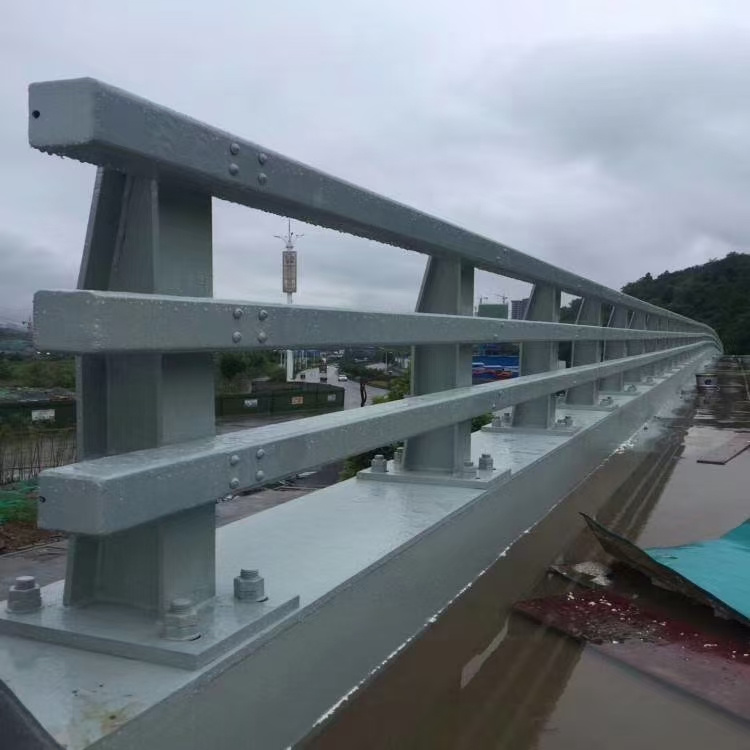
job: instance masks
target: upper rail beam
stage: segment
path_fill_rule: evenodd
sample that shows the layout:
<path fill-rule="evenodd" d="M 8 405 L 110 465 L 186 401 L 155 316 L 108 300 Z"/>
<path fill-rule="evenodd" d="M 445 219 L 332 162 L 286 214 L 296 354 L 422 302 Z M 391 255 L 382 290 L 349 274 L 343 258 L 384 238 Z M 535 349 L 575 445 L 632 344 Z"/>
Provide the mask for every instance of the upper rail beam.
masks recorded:
<path fill-rule="evenodd" d="M 233 202 L 430 255 L 467 261 L 475 267 L 532 283 L 546 283 L 573 294 L 676 320 L 716 336 L 710 327 L 636 299 L 508 247 L 331 176 L 252 143 L 94 79 L 84 78 L 32 84 L 29 90 L 29 139 L 32 146 L 46 152 L 67 156 L 85 162 L 181 184 Z"/>
<path fill-rule="evenodd" d="M 96 459 L 45 471 L 40 476 L 40 495 L 45 501 L 40 506 L 39 523 L 42 527 L 95 535 L 113 533 L 204 503 L 209 499 L 223 496 L 235 488 L 261 485 L 278 478 L 432 430 L 459 423 L 480 414 L 490 412 L 660 360 L 710 350 L 704 342 L 628 358 L 408 398 L 365 409 L 356 409 L 226 434 L 210 438 Z"/>
<path fill-rule="evenodd" d="M 349 346 L 548 341 L 624 341 L 636 338 L 655 339 L 664 334 L 656 331 L 637 331 L 607 327 L 420 313 L 403 314 L 306 307 L 215 299 L 94 291 L 40 291 L 35 296 L 34 310 L 35 340 L 38 350 L 81 354 L 162 352 L 166 353 L 254 349 L 319 348 Z M 675 333 L 670 336 L 683 340 L 709 339 L 705 332 Z"/>

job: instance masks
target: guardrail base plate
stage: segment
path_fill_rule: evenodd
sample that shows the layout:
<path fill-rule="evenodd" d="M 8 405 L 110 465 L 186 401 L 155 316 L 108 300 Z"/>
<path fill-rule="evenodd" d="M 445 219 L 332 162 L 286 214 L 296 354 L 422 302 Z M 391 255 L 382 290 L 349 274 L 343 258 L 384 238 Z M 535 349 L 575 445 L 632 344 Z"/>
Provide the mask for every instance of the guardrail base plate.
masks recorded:
<path fill-rule="evenodd" d="M 395 468 L 394 463 L 391 459 L 387 464 L 388 472 L 378 472 L 368 468 L 360 471 L 357 475 L 358 479 L 370 481 L 440 485 L 443 486 L 450 485 L 458 487 L 475 488 L 485 488 L 494 487 L 507 481 L 511 478 L 511 468 L 501 471 L 496 469 L 490 472 L 478 472 L 478 476 L 474 479 L 454 475 L 402 470 Z"/>
<path fill-rule="evenodd" d="M 198 609 L 200 636 L 196 640 L 180 641 L 167 640 L 161 636 L 161 624 L 152 614 L 116 604 L 96 604 L 79 607 L 65 607 L 62 603 L 63 582 L 57 582 L 42 588 L 43 607 L 34 613 L 14 614 L 7 612 L 3 605 L 0 614 L 0 633 L 25 637 L 81 649 L 187 669 L 198 669 L 281 619 L 299 607 L 299 596 L 284 601 L 246 602 L 237 600 L 230 594 L 218 595 Z"/>

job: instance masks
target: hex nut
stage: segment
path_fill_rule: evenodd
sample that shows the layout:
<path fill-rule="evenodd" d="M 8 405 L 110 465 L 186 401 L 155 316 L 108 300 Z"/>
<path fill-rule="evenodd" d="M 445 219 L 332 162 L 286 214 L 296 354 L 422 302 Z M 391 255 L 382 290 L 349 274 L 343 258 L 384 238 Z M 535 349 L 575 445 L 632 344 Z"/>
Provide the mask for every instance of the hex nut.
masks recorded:
<path fill-rule="evenodd" d="M 40 609 L 42 604 L 40 587 L 33 576 L 19 576 L 9 588 L 6 606 L 8 612 L 15 613 L 27 613 L 36 611 Z"/>
<path fill-rule="evenodd" d="M 479 471 L 494 471 L 494 463 L 493 459 L 491 455 L 487 453 L 483 453 L 480 457 L 478 463 L 478 467 Z"/>
<path fill-rule="evenodd" d="M 383 454 L 376 454 L 371 462 L 371 468 L 372 472 L 381 473 L 387 473 L 387 462 Z"/>
<path fill-rule="evenodd" d="M 259 602 L 266 601 L 268 597 L 265 595 L 264 579 L 259 575 L 259 571 L 254 569 L 242 569 L 239 576 L 234 578 L 234 595 L 236 599 L 243 601 L 252 601 Z"/>

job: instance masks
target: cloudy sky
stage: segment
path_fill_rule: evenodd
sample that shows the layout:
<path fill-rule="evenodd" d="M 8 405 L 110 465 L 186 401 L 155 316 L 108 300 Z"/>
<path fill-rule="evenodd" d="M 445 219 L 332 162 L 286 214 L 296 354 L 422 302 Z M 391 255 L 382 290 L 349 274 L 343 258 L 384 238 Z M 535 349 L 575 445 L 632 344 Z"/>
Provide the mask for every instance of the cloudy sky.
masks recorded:
<path fill-rule="evenodd" d="M 32 152 L 27 143 L 26 86 L 33 81 L 90 75 L 205 121 L 301 161 L 616 288 L 649 272 L 656 274 L 749 248 L 750 222 L 750 6 L 746 0 L 462 0 L 369 0 L 211 0 L 130 0 L 126 3 L 103 0 L 2 0 L 0 8 L 0 319 L 26 316 L 35 289 L 73 287 L 81 253 L 94 176 L 93 167 Z M 413 308 L 425 260 L 423 256 L 299 224 L 300 303 L 405 310 Z M 279 235 L 286 227 L 279 217 L 216 201 L 214 227 L 216 296 L 281 302 Z M 484 273 L 477 275 L 476 296 L 523 295 L 526 285 Z"/>

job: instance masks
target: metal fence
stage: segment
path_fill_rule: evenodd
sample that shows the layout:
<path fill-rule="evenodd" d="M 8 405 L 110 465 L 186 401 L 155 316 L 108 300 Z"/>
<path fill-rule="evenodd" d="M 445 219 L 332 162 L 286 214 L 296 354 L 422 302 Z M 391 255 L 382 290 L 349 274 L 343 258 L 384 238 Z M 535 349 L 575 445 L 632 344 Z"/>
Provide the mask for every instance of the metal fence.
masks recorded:
<path fill-rule="evenodd" d="M 76 450 L 75 429 L 17 429 L 15 430 L 0 430 L 0 486 L 37 477 L 43 469 L 66 465 L 76 460 Z"/>
<path fill-rule="evenodd" d="M 30 89 L 30 143 L 38 149 L 99 166 L 77 291 L 39 291 L 34 309 L 37 349 L 78 355 L 78 464 L 43 474 L 41 524 L 74 533 L 65 602 L 116 601 L 159 613 L 177 596 L 203 602 L 214 594 L 214 498 L 399 440 L 406 440 L 403 471 L 449 478 L 463 473 L 470 456 L 470 419 L 514 405 L 512 424 L 515 429 L 555 430 L 555 393 L 566 389 L 569 404 L 597 406 L 602 392 L 619 392 L 722 345 L 711 328 L 636 299 L 298 163 L 262 147 L 96 81 L 81 79 L 33 84 Z M 211 199 L 215 197 L 426 254 L 428 261 L 415 314 L 380 313 L 212 299 Z M 214 434 L 212 351 L 337 347 L 413 345 L 412 397 L 402 401 L 218 436 Z M 475 268 L 533 283 L 525 321 L 472 317 Z M 521 378 L 471 386 L 472 345 L 487 342 L 521 342 Z M 561 292 L 583 297 L 576 324 L 559 323 Z M 557 348 L 560 341 L 573 341 L 572 368 L 557 371 Z"/>

